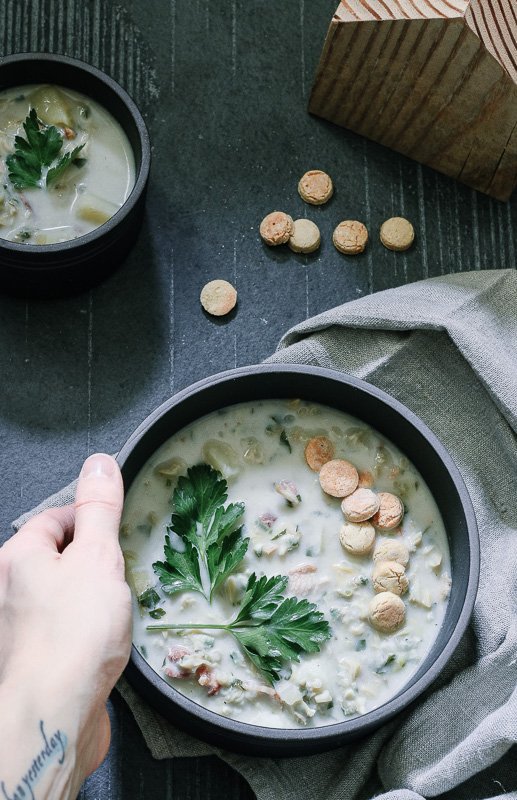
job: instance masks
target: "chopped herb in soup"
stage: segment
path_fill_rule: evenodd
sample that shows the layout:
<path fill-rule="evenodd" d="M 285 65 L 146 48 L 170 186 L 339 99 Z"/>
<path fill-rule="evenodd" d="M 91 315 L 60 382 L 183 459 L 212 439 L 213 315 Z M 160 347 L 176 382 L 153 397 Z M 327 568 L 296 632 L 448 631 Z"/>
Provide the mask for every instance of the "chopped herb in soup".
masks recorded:
<path fill-rule="evenodd" d="M 134 642 L 148 663 L 177 690 L 216 713 L 256 725 L 287 728 L 326 725 L 360 715 L 386 702 L 406 683 L 433 643 L 443 619 L 450 587 L 450 559 L 445 531 L 436 505 L 418 472 L 390 442 L 356 419 L 335 410 L 301 401 L 265 401 L 231 407 L 207 416 L 178 432 L 155 453 L 129 488 L 120 529 L 127 576 L 134 593 Z"/>

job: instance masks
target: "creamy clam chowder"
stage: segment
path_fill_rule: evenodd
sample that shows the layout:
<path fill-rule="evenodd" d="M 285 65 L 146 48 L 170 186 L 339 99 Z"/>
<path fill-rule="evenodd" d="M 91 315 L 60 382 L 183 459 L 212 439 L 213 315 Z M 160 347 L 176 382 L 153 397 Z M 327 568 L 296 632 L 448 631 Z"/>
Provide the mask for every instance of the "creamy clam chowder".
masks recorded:
<path fill-rule="evenodd" d="M 94 100 L 72 90 L 50 85 L 30 85 L 0 91 L 0 238 L 13 242 L 41 245 L 65 242 L 89 233 L 110 219 L 128 199 L 135 182 L 135 168 L 133 152 L 125 132 L 111 114 Z M 31 148 L 29 160 L 23 155 Z"/>
<path fill-rule="evenodd" d="M 134 644 L 153 669 L 181 693 L 216 713 L 255 725 L 288 728 L 334 724 L 372 710 L 396 694 L 409 679 L 433 643 L 443 619 L 449 593 L 451 569 L 447 538 L 437 506 L 418 472 L 396 447 L 366 424 L 334 409 L 298 400 L 266 400 L 229 407 L 205 417 L 176 433 L 150 458 L 130 487 L 124 506 L 120 538 L 126 564 L 126 574 L 134 595 Z M 211 464 L 228 482 L 228 502 L 245 504 L 239 523 L 249 543 L 245 556 L 213 592 L 211 603 L 201 593 L 185 590 L 168 595 L 151 565 L 164 560 L 165 537 L 174 509 L 173 493 L 180 476 L 199 463 Z M 277 680 L 268 682 L 229 631 L 201 627 L 226 622 L 236 617 L 252 572 L 258 577 L 282 575 L 288 578 L 285 595 L 310 601 L 329 623 L 329 638 L 321 643 L 319 652 L 300 652 L 299 661 L 283 659 Z M 183 630 L 147 630 L 167 623 L 187 625 Z M 169 545 L 182 551 L 186 545 L 172 532 Z"/>

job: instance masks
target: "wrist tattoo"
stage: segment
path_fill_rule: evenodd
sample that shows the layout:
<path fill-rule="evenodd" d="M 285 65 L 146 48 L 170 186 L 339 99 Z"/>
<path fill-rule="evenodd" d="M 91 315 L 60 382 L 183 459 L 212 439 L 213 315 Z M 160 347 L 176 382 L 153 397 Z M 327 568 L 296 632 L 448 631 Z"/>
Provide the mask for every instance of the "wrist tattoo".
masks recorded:
<path fill-rule="evenodd" d="M 35 800 L 33 788 L 53 761 L 57 760 L 57 765 L 63 765 L 66 747 L 68 741 L 66 735 L 58 729 L 48 738 L 45 732 L 43 720 L 40 720 L 39 727 L 44 746 L 39 750 L 27 769 L 26 773 L 22 775 L 18 784 L 11 792 L 7 789 L 4 781 L 0 781 L 1 800 Z"/>

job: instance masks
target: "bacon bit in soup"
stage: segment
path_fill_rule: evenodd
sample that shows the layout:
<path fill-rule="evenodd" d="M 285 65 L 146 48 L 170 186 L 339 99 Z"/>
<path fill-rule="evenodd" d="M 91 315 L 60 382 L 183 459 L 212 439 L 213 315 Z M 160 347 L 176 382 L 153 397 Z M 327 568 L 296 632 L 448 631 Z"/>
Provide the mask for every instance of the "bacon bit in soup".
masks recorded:
<path fill-rule="evenodd" d="M 265 512 L 258 517 L 258 522 L 260 526 L 270 529 L 278 517 L 269 512 Z"/>
<path fill-rule="evenodd" d="M 173 678 L 187 678 L 190 674 L 190 670 L 186 669 L 182 669 L 178 663 L 184 656 L 192 654 L 190 650 L 181 646 L 176 646 L 167 648 L 167 661 L 171 662 L 165 667 L 164 671 L 167 676 Z"/>
<path fill-rule="evenodd" d="M 174 647 L 169 647 L 167 650 L 167 655 L 168 659 L 174 662 L 179 661 L 182 657 L 191 653 L 191 652 L 188 648 L 181 646 Z"/>
<path fill-rule="evenodd" d="M 221 685 L 213 675 L 213 671 L 205 665 L 202 665 L 196 669 L 196 675 L 198 675 L 198 684 L 201 686 L 209 686 L 208 696 L 211 696 L 215 694 L 221 689 Z"/>

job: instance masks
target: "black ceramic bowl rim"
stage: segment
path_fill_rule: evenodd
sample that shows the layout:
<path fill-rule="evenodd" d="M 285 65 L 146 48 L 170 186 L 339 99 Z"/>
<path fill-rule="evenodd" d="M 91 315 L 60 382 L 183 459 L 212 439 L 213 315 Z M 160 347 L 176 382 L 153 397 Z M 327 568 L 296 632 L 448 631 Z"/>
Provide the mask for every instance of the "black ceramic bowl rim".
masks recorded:
<path fill-rule="evenodd" d="M 107 221 L 92 231 L 77 238 L 65 242 L 43 245 L 37 245 L 13 242 L 0 238 L 0 247 L 15 254 L 60 254 L 94 242 L 120 224 L 133 210 L 146 186 L 150 171 L 151 153 L 149 135 L 141 113 L 129 94 L 112 78 L 100 70 L 81 60 L 62 55 L 42 52 L 27 52 L 14 54 L 0 58 L 0 68 L 25 62 L 54 62 L 82 70 L 105 85 L 118 96 L 127 108 L 135 123 L 141 148 L 141 162 L 134 185 L 128 198 L 117 212 Z M 61 85 L 73 90 L 74 86 L 67 83 L 65 72 L 65 78 Z M 42 269 L 48 268 L 48 264 L 41 264 Z"/>
<path fill-rule="evenodd" d="M 470 558 L 467 583 L 462 606 L 452 634 L 439 654 L 417 681 L 402 689 L 384 704 L 362 716 L 325 726 L 303 729 L 267 728 L 229 719 L 207 709 L 180 693 L 151 668 L 133 644 L 126 675 L 131 683 L 142 683 L 141 678 L 151 686 L 153 697 L 160 693 L 170 700 L 184 715 L 193 715 L 208 725 L 212 733 L 207 738 L 215 740 L 220 737 L 220 745 L 239 751 L 273 755 L 278 745 L 278 755 L 296 755 L 333 749 L 344 743 L 361 737 L 374 730 L 418 698 L 434 681 L 450 659 L 467 627 L 473 609 L 478 587 L 480 558 L 478 533 L 473 507 L 465 484 L 449 453 L 428 427 L 409 409 L 386 393 L 359 379 L 333 370 L 310 366 L 281 364 L 261 364 L 226 371 L 200 381 L 178 393 L 160 406 L 147 417 L 124 444 L 117 457 L 126 484 L 127 464 L 135 448 L 161 418 L 173 408 L 211 387 L 244 378 L 252 374 L 269 374 L 294 373 L 321 377 L 349 386 L 379 400 L 401 416 L 425 438 L 444 466 L 457 489 L 467 529 Z M 204 738 L 200 729 L 193 733 Z M 315 397 L 313 402 L 323 402 Z M 164 709 L 164 715 L 172 718 Z"/>

